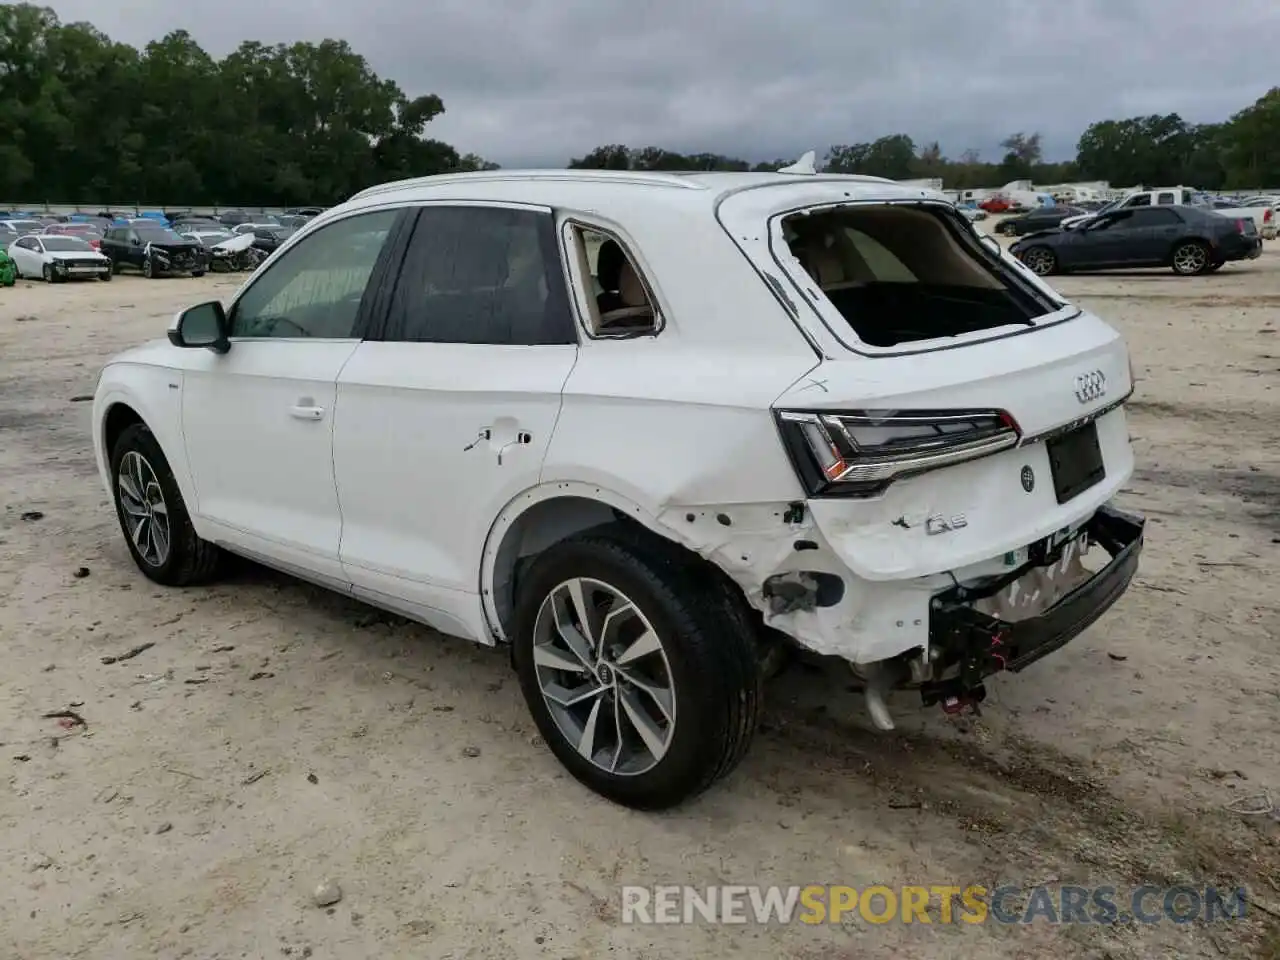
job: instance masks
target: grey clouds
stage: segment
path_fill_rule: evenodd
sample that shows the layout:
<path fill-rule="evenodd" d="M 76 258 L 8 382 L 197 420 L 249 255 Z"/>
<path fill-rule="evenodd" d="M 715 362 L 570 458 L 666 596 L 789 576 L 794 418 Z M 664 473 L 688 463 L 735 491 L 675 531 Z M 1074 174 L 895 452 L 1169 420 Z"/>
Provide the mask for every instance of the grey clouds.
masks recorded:
<path fill-rule="evenodd" d="M 140 47 L 174 29 L 186 29 L 211 54 L 222 57 L 243 41 L 346 39 L 381 76 L 395 81 L 410 97 L 432 91 L 443 99 L 447 113 L 429 125 L 427 134 L 507 166 L 562 164 L 600 144 L 657 145 L 682 152 L 709 151 L 761 161 L 904 131 L 920 143 L 937 139 L 950 157 L 972 148 L 995 158 L 1000 140 L 1013 131 L 1041 131 L 1047 159 L 1069 158 L 1084 127 L 1095 120 L 1176 111 L 1192 122 L 1217 121 L 1247 106 L 1279 81 L 1280 1 L 1232 0 L 1216 4 L 1178 0 L 795 0 L 784 2 L 697 0 L 623 3 L 618 0 L 437 0 L 431 4 L 396 0 L 223 0 L 195 2 L 63 0 L 49 4 L 64 22 L 89 21 L 114 39 Z"/>

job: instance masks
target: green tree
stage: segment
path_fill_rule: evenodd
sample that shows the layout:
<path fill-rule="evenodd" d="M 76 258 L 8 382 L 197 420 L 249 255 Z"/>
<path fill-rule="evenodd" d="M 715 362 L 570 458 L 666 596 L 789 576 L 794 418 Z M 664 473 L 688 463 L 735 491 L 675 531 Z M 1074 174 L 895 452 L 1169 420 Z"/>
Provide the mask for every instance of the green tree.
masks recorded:
<path fill-rule="evenodd" d="M 175 31 L 139 50 L 119 44 L 85 23 L 62 24 L 52 10 L 28 4 L 0 5 L 0 194 L 16 200 L 74 201 L 104 205 L 126 203 L 329 204 L 382 180 L 493 166 L 474 154 L 462 156 L 451 146 L 424 136 L 427 124 L 445 109 L 437 96 L 429 94 L 410 100 L 394 82 L 380 78 L 345 41 L 267 45 L 250 41 L 217 62 L 184 31 Z"/>
<path fill-rule="evenodd" d="M 1280 183 L 1280 87 L 1274 87 L 1251 106 L 1234 115 L 1220 134 L 1226 183 L 1228 187 L 1265 187 Z"/>

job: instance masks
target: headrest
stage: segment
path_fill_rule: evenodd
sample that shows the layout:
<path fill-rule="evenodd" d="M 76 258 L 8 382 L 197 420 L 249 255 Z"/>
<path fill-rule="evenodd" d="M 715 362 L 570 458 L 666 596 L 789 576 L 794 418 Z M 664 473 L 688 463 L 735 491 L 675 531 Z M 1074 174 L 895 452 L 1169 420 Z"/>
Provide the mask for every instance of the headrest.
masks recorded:
<path fill-rule="evenodd" d="M 621 302 L 628 307 L 640 307 L 647 305 L 647 297 L 643 286 L 634 268 L 629 261 L 624 261 L 620 273 L 618 284 L 618 292 Z"/>

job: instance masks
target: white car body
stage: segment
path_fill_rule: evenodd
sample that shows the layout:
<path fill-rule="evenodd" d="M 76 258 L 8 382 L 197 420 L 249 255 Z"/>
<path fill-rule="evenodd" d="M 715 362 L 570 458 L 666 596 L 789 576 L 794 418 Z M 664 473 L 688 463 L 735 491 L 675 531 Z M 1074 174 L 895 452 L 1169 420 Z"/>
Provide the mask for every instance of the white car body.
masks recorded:
<path fill-rule="evenodd" d="M 30 234 L 12 242 L 8 249 L 9 256 L 14 260 L 20 275 L 29 278 L 45 277 L 46 267 L 51 271 L 50 279 L 92 278 L 110 274 L 110 260 L 92 248 L 88 242 L 74 236 Z"/>
<path fill-rule="evenodd" d="M 571 171 L 498 172 L 424 178 L 370 189 L 316 218 L 287 240 L 232 298 L 229 316 L 296 253 L 331 224 L 380 211 L 500 210 L 534 214 L 554 235 L 559 257 L 547 277 L 564 279 L 571 323 L 555 343 L 412 342 L 387 338 L 231 337 L 225 351 L 184 348 L 181 314 L 165 339 L 128 351 L 105 366 L 95 395 L 93 441 L 103 481 L 113 497 L 112 444 L 123 423 L 143 421 L 163 450 L 197 535 L 204 540 L 481 644 L 511 641 L 518 561 L 600 522 L 624 523 L 718 567 L 767 624 L 814 653 L 843 658 L 868 679 L 876 722 L 889 727 L 874 677 L 882 663 L 908 663 L 927 676 L 938 637 L 930 612 L 955 585 L 987 583 L 1027 564 L 1028 551 L 1079 533 L 1124 485 L 1134 467 L 1123 403 L 1132 390 L 1131 367 L 1121 336 L 1103 321 L 1064 300 L 930 193 L 876 178 L 778 173 L 682 175 Z M 1035 306 L 1025 319 L 969 332 L 878 345 L 861 339 L 792 252 L 786 234 L 798 209 L 914 224 L 1002 289 L 989 295 Z M 866 496 L 816 494 L 795 443 L 827 414 L 956 410 L 1008 412 L 987 455 L 900 477 Z M 586 255 L 578 252 L 583 228 L 620 241 L 658 318 L 652 330 L 615 336 L 600 327 Z M 1075 428 L 1095 429 L 1106 475 L 1063 503 L 1056 501 L 1047 441 Z M 841 585 L 836 600 L 821 597 L 823 583 Z"/>

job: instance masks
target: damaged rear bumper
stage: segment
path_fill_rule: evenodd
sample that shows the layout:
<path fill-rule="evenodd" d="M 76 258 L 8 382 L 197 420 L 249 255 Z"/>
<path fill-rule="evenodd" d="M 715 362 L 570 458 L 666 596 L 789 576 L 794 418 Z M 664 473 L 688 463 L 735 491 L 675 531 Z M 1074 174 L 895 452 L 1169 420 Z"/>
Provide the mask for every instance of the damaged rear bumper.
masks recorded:
<path fill-rule="evenodd" d="M 1018 672 L 1056 650 L 1084 631 L 1108 610 L 1126 590 L 1135 575 L 1143 545 L 1145 518 L 1103 505 L 1083 528 L 1091 541 L 1106 550 L 1111 560 L 1091 577 L 1039 615 L 1011 623 L 975 610 L 972 603 L 998 591 L 1000 583 L 984 589 L 957 587 L 936 596 L 931 605 L 929 625 L 930 647 L 939 652 L 939 661 L 934 663 L 935 675 L 946 674 L 948 679 L 923 683 L 920 689 L 925 704 L 977 702 L 984 698 L 983 678 L 1004 670 Z"/>

